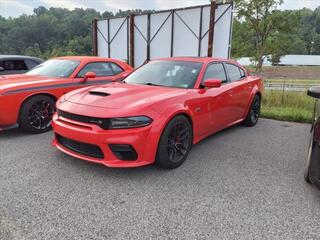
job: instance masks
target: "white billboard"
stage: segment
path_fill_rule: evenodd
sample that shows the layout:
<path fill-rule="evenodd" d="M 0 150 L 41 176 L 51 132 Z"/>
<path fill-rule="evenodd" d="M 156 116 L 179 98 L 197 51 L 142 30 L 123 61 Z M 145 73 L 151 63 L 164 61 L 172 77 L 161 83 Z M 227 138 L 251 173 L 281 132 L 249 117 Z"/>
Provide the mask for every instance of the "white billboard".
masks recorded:
<path fill-rule="evenodd" d="M 231 36 L 233 3 L 219 4 L 213 2 L 209 5 L 198 6 L 180 9 L 176 9 L 154 12 L 149 14 L 133 15 L 122 18 L 113 18 L 100 20 L 96 20 L 93 25 L 94 41 L 94 54 L 98 56 L 116 58 L 124 60 L 136 67 L 140 66 L 145 62 L 156 58 L 182 56 L 210 56 L 224 58 L 229 58 Z"/>

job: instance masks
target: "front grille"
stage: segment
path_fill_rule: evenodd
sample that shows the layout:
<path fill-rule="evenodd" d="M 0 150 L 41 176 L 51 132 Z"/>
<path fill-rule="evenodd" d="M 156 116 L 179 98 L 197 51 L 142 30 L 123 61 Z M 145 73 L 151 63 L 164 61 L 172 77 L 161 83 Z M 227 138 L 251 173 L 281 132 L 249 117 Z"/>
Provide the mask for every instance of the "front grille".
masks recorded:
<path fill-rule="evenodd" d="M 99 118 L 87 116 L 79 115 L 66 112 L 59 110 L 58 111 L 58 116 L 64 117 L 64 118 L 79 122 L 94 124 L 99 126 L 103 128 L 103 129 L 107 129 L 107 126 L 109 126 L 109 120 L 104 118 Z"/>
<path fill-rule="evenodd" d="M 57 134 L 56 137 L 58 142 L 63 146 L 68 149 L 80 154 L 96 158 L 101 159 L 105 158 L 104 157 L 104 155 L 100 148 L 98 146 L 91 144 L 84 143 L 69 139 Z"/>

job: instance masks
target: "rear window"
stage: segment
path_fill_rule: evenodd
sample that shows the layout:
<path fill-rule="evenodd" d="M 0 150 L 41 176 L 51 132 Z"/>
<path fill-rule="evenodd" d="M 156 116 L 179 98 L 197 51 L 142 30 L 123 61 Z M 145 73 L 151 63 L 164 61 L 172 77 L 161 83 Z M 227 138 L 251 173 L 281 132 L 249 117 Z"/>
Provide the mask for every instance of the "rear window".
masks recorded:
<path fill-rule="evenodd" d="M 225 64 L 226 68 L 227 71 L 231 82 L 237 81 L 241 79 L 241 76 L 239 68 L 237 66 L 230 64 Z"/>
<path fill-rule="evenodd" d="M 112 62 L 108 63 L 111 65 L 112 70 L 114 74 L 118 74 L 124 71 L 123 70 L 119 65 L 118 65 L 114 63 L 110 63 Z"/>

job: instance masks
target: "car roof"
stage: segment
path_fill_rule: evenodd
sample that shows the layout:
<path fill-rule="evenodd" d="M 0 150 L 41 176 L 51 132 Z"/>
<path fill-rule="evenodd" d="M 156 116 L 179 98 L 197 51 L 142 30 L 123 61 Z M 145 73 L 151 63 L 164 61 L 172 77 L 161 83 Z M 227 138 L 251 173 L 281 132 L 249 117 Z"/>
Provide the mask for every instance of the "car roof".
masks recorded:
<path fill-rule="evenodd" d="M 102 61 L 100 60 L 109 61 L 122 61 L 120 60 L 119 60 L 111 58 L 102 57 L 92 56 L 63 56 L 61 57 L 57 57 L 53 59 L 57 59 L 71 60 L 80 61 Z"/>
<path fill-rule="evenodd" d="M 36 60 L 38 62 L 43 62 L 44 60 L 40 58 L 30 56 L 18 55 L 0 55 L 0 60 L 26 60 L 24 59 Z"/>
<path fill-rule="evenodd" d="M 154 59 L 157 60 L 163 60 L 180 61 L 190 61 L 195 62 L 206 63 L 215 61 L 219 62 L 228 61 L 226 62 L 237 63 L 233 60 L 224 58 L 204 57 L 170 57 L 168 58 L 164 58 Z"/>

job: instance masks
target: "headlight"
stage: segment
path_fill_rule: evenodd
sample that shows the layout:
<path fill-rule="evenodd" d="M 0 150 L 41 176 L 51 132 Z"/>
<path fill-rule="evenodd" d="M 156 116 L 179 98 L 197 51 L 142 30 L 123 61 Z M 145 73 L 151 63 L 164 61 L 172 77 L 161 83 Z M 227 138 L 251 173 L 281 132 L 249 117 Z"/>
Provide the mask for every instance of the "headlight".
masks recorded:
<path fill-rule="evenodd" d="M 152 119 L 148 117 L 144 116 L 133 116 L 135 117 L 116 118 L 111 118 L 107 120 L 109 121 L 104 122 L 103 127 L 105 129 L 117 129 L 134 128 L 143 127 L 148 125 L 152 123 Z"/>

